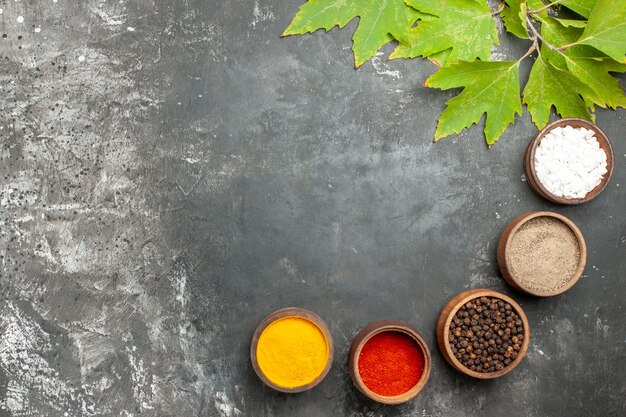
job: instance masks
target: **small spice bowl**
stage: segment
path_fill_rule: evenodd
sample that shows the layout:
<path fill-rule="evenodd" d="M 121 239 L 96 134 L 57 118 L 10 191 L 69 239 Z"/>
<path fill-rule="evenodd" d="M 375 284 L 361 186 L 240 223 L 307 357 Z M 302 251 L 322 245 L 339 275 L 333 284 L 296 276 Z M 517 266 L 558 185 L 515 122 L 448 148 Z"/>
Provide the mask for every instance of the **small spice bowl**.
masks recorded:
<path fill-rule="evenodd" d="M 497 252 L 497 261 L 501 272 L 506 281 L 514 288 L 527 294 L 543 297 L 548 297 L 558 295 L 573 287 L 582 275 L 586 262 L 587 252 L 585 240 L 580 230 L 570 219 L 557 213 L 547 211 L 526 212 L 513 220 L 505 229 L 499 240 Z M 535 253 L 529 251 L 527 255 L 519 254 L 521 248 L 528 247 L 536 244 Z M 539 222 L 554 226 L 556 230 L 541 229 Z M 533 226 L 537 228 L 536 233 L 529 229 Z M 526 239 L 526 243 L 521 240 Z"/>
<path fill-rule="evenodd" d="M 316 314 L 303 308 L 295 307 L 289 307 L 275 311 L 263 319 L 256 329 L 253 335 L 250 351 L 252 365 L 257 375 L 267 386 L 284 393 L 297 393 L 309 390 L 318 385 L 328 374 L 333 362 L 334 348 L 332 334 L 323 319 Z M 303 373 L 308 373 L 309 377 L 303 378 Z M 299 384 L 297 379 L 304 379 Z M 271 349 L 271 352 L 264 352 Z"/>
<path fill-rule="evenodd" d="M 380 320 L 367 325 L 358 333 L 352 343 L 349 355 L 349 372 L 357 389 L 367 397 L 380 403 L 393 405 L 406 402 L 417 396 L 428 382 L 432 365 L 432 360 L 430 352 L 425 342 L 418 332 L 401 320 Z M 396 337 L 403 344 L 405 349 L 408 345 L 405 341 L 409 341 L 410 349 L 415 348 L 416 358 L 420 363 L 412 364 L 405 364 L 405 368 L 417 378 L 416 383 L 397 395 L 385 395 L 375 392 L 366 385 L 359 369 L 359 363 L 368 348 L 364 349 L 369 342 L 375 343 L 383 335 Z M 384 365 L 383 361 L 376 363 L 377 368 Z M 408 361 L 411 359 L 406 356 L 400 356 Z M 410 367 L 414 365 L 415 369 Z"/>
<path fill-rule="evenodd" d="M 598 194 L 604 190 L 609 182 L 612 175 L 614 163 L 614 158 L 612 146 L 606 134 L 595 124 L 583 119 L 575 118 L 565 118 L 554 121 L 550 123 L 533 138 L 527 147 L 524 158 L 524 169 L 528 183 L 533 190 L 540 196 L 549 201 L 560 204 L 573 205 L 587 202 L 595 198 Z M 564 127 L 569 126 L 576 128 L 584 128 L 593 131 L 600 147 L 606 153 L 606 166 L 607 170 L 599 184 L 582 198 L 568 198 L 555 195 L 546 189 L 539 179 L 535 167 L 535 158 L 536 150 L 542 140 L 549 132 L 558 127 Z"/>
<path fill-rule="evenodd" d="M 438 320 L 437 329 L 437 338 L 439 349 L 442 354 L 449 364 L 459 371 L 469 376 L 479 379 L 491 379 L 500 377 L 510 372 L 521 363 L 529 345 L 530 337 L 530 327 L 526 316 L 519 304 L 509 297 L 498 292 L 488 289 L 473 289 L 462 292 L 449 301 L 443 309 Z M 467 367 L 458 360 L 449 339 L 451 325 L 457 314 L 461 308 L 481 297 L 487 297 L 487 299 L 497 299 L 505 304 L 511 305 L 507 310 L 513 310 L 518 316 L 521 323 L 523 339 L 518 351 L 515 351 L 515 359 L 504 359 L 510 362 L 502 369 L 491 372 L 478 372 Z M 485 334 L 483 338 L 488 338 Z"/>

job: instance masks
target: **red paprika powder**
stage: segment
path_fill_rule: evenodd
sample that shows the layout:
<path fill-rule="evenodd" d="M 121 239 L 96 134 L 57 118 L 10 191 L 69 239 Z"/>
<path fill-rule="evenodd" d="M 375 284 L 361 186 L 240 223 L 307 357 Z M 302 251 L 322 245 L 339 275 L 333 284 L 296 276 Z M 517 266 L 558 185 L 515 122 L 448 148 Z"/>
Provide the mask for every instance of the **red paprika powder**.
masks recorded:
<path fill-rule="evenodd" d="M 405 333 L 397 331 L 385 331 L 375 335 L 366 342 L 361 351 L 358 362 L 359 374 L 365 386 L 378 395 L 387 396 L 395 396 L 400 395 L 408 391 L 418 383 L 424 370 L 424 356 L 422 350 L 414 339 Z"/>

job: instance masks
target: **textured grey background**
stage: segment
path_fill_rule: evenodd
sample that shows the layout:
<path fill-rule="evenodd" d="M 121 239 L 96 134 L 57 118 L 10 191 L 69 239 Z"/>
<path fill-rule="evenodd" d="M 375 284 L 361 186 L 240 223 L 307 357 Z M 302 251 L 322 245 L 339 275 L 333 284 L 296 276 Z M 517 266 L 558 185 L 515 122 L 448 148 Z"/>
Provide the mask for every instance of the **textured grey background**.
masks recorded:
<path fill-rule="evenodd" d="M 356 21 L 347 30 L 302 37 L 278 38 L 302 1 L 136 1 L 0 0 L 0 80 L 0 416 L 499 416 L 625 416 L 626 329 L 623 310 L 626 285 L 626 170 L 626 111 L 598 111 L 597 122 L 613 140 L 616 157 L 615 177 L 598 200 L 580 207 L 556 207 L 537 198 L 522 179 L 522 152 L 536 130 L 525 113 L 492 150 L 486 149 L 479 126 L 436 144 L 431 143 L 437 115 L 454 92 L 432 91 L 420 86 L 435 67 L 421 60 L 386 62 L 382 54 L 355 72 L 349 44 Z M 513 295 L 526 309 L 534 335 L 525 361 L 514 372 L 498 381 L 473 381 L 452 370 L 440 357 L 434 339 L 435 320 L 444 304 L 457 293 L 471 287 L 489 287 Z M 534 299 L 514 293 L 501 280 L 495 261 L 495 243 L 507 222 L 525 210 L 552 209 L 573 218 L 587 238 L 589 256 L 584 278 L 569 293 L 553 299 Z M 336 361 L 326 381 L 310 392 L 286 397 L 263 387 L 249 366 L 249 341 L 256 324 L 272 310 L 289 305 L 308 307 L 325 317 L 336 339 Z M 352 386 L 346 370 L 347 349 L 354 335 L 367 322 L 382 318 L 403 318 L 421 331 L 433 352 L 433 372 L 429 384 L 417 399 L 399 407 L 381 407 L 364 399 Z M 505 37 L 494 58 L 514 58 L 528 46 Z"/>

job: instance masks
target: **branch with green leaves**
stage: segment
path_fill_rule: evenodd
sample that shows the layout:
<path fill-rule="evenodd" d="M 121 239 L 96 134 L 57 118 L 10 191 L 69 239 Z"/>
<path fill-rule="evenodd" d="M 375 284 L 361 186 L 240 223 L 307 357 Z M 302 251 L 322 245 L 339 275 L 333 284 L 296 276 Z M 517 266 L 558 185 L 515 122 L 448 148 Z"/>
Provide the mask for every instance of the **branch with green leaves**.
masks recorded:
<path fill-rule="evenodd" d="M 457 96 L 448 101 L 436 124 L 435 141 L 460 132 L 485 118 L 484 134 L 488 145 L 493 145 L 521 112 L 524 103 L 538 129 L 547 125 L 552 108 L 563 117 L 577 117 L 593 120 L 596 106 L 607 108 L 626 107 L 626 95 L 614 73 L 626 72 L 626 1 L 600 0 L 559 0 L 545 3 L 540 0 L 503 0 L 495 11 L 483 0 L 308 0 L 300 9 L 289 26 L 284 30 L 283 36 L 308 33 L 321 29 L 329 30 L 336 26 L 342 28 L 358 16 L 359 22 L 353 38 L 354 63 L 357 68 L 371 58 L 386 44 L 393 41 L 398 43 L 388 59 L 423 57 L 436 64 L 440 69 L 424 82 L 425 86 L 442 89 L 463 88 Z M 500 43 L 496 19 L 502 19 L 507 32 L 530 43 L 527 53 L 515 61 L 492 61 L 492 49 Z M 530 57 L 535 57 L 529 77 L 522 91 L 519 74 L 520 62 Z"/>

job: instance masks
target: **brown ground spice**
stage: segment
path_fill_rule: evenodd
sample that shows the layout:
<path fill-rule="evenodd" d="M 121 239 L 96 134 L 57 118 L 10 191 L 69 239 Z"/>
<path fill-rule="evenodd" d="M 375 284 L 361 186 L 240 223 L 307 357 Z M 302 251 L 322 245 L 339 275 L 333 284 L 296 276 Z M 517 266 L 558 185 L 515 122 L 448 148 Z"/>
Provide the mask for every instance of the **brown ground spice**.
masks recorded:
<path fill-rule="evenodd" d="M 552 217 L 536 217 L 523 224 L 512 237 L 509 248 L 509 257 L 512 274 L 527 288 L 542 291 L 553 291 L 562 287 L 572 279 L 580 260 L 580 247 L 575 234 L 567 225 L 560 220 Z"/>

